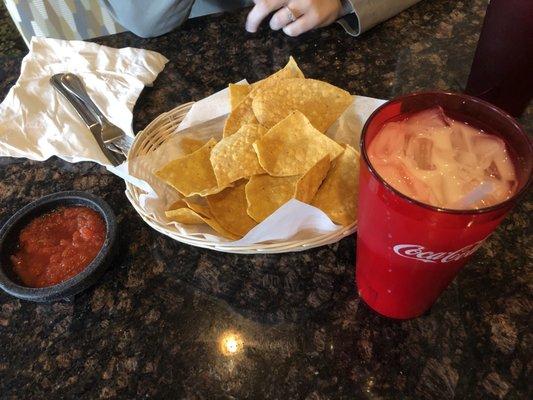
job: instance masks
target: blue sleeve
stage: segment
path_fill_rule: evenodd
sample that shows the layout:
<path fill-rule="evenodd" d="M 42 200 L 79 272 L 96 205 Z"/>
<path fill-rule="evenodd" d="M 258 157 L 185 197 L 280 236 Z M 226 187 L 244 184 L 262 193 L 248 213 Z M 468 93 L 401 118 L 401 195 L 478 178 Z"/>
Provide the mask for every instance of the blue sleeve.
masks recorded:
<path fill-rule="evenodd" d="M 174 29 L 182 24 L 189 16 L 194 0 L 100 0 L 103 6 L 107 8 L 118 23 L 128 30 L 141 37 L 148 38 L 162 35 Z"/>

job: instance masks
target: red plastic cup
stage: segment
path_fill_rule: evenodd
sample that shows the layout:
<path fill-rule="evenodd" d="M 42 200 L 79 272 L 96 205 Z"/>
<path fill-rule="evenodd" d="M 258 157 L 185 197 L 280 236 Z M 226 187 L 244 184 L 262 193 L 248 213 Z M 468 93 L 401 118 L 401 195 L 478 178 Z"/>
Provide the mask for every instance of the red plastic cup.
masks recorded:
<path fill-rule="evenodd" d="M 373 113 L 364 126 L 361 139 L 361 146 L 356 267 L 356 283 L 360 297 L 373 309 L 384 316 L 401 319 L 415 318 L 427 311 L 485 239 L 493 232 L 526 189 L 530 182 L 532 169 L 532 145 L 527 135 L 510 115 L 483 100 L 461 94 L 431 92 L 406 95 L 387 102 Z M 474 210 L 453 210 L 436 207 L 416 201 L 399 192 L 382 179 L 370 163 L 367 152 L 370 143 L 386 122 L 399 119 L 404 115 L 434 107 L 441 106 L 447 115 L 454 119 L 468 123 L 489 133 L 497 135 L 505 140 L 514 163 L 519 184 L 515 196 L 501 203 L 490 207 Z"/>

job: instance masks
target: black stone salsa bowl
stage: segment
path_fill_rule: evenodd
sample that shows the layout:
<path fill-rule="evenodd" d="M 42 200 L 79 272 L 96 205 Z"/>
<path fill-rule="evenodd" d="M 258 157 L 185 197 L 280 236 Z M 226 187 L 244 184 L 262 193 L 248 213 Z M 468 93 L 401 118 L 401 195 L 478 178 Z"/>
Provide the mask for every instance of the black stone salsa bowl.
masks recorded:
<path fill-rule="evenodd" d="M 100 198 L 89 193 L 78 191 L 67 191 L 53 194 L 43 197 L 25 206 L 8 219 L 0 228 L 0 288 L 12 296 L 26 300 L 40 302 L 49 302 L 63 299 L 67 299 L 84 290 L 96 282 L 108 266 L 112 256 L 112 250 L 115 240 L 117 227 L 115 214 L 107 203 Z M 13 271 L 10 256 L 15 251 L 21 229 L 34 219 L 39 216 L 65 206 L 84 206 L 92 209 L 99 213 L 106 226 L 106 236 L 101 249 L 92 262 L 76 275 L 56 285 L 42 288 L 35 288 L 24 286 Z"/>

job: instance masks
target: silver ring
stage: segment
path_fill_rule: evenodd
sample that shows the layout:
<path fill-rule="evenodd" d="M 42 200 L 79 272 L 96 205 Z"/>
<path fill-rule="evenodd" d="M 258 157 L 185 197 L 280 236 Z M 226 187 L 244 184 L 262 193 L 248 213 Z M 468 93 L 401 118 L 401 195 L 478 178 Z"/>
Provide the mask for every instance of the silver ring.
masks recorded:
<path fill-rule="evenodd" d="M 284 7 L 287 11 L 287 17 L 289 21 L 289 23 L 292 23 L 296 21 L 297 19 L 296 15 L 295 14 L 289 6 L 284 6 Z"/>

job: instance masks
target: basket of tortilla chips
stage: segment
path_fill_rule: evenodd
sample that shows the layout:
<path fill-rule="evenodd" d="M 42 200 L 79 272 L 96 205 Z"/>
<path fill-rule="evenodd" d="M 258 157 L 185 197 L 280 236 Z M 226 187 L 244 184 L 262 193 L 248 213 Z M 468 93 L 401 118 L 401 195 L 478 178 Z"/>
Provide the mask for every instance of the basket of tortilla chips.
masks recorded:
<path fill-rule="evenodd" d="M 277 253 L 302 250 L 335 242 L 355 231 L 359 162 L 359 154 L 354 143 L 335 141 L 327 131 L 354 101 L 349 93 L 326 82 L 305 78 L 292 56 L 287 65 L 271 76 L 252 84 L 230 84 L 227 90 L 231 113 L 216 126 L 212 126 L 207 132 L 192 127 L 180 133 L 179 127 L 194 103 L 182 105 L 160 116 L 137 135 L 128 157 L 130 173 L 148 182 L 156 193 L 149 194 L 128 183 L 126 193 L 129 200 L 144 220 L 155 229 L 181 242 L 214 250 L 237 253 Z"/>

